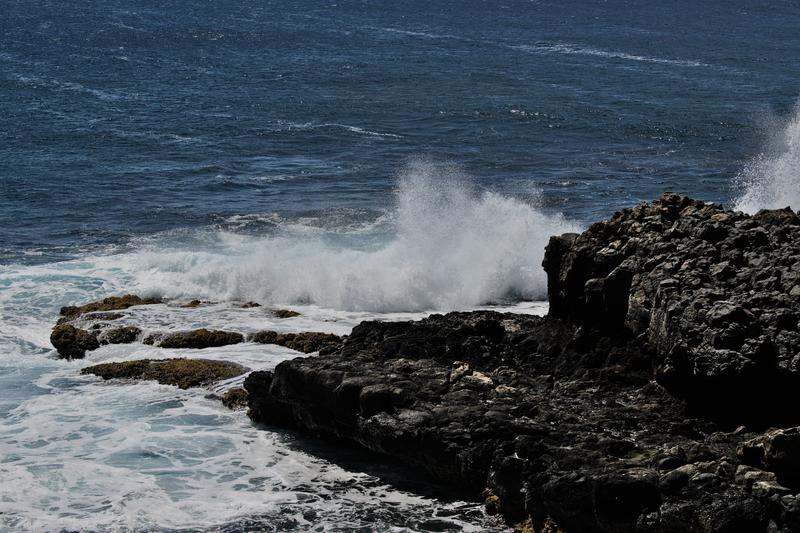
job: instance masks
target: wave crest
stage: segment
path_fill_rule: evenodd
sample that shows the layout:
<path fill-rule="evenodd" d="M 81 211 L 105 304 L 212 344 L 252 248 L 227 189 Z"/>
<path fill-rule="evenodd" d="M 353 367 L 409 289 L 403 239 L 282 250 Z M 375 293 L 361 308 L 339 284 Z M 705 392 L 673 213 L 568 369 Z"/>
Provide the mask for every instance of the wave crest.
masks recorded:
<path fill-rule="evenodd" d="M 541 266 L 544 248 L 550 236 L 579 228 L 561 216 L 547 216 L 530 204 L 496 193 L 479 190 L 456 169 L 419 160 L 409 166 L 398 180 L 391 217 L 395 228 L 390 239 L 375 247 L 347 247 L 316 232 L 254 238 L 223 232 L 214 234 L 215 244 L 203 251 L 157 249 L 135 254 L 135 274 L 139 290 L 171 297 L 197 297 L 267 301 L 275 303 L 311 303 L 336 309 L 385 312 L 464 309 L 513 297 L 520 299 L 542 299 L 546 293 L 546 278 Z"/>

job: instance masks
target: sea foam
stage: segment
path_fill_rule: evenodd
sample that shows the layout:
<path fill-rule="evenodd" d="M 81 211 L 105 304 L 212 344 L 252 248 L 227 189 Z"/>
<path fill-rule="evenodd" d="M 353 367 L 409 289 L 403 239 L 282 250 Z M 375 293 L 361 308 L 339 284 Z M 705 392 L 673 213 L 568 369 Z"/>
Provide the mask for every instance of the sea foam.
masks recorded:
<path fill-rule="evenodd" d="M 736 181 L 742 192 L 735 204 L 736 209 L 750 213 L 754 213 L 760 209 L 775 209 L 789 206 L 796 210 L 800 209 L 800 104 L 798 102 L 791 117 L 785 122 L 774 128 L 765 150 L 747 164 L 737 177 Z"/>
<path fill-rule="evenodd" d="M 546 294 L 546 278 L 541 266 L 544 248 L 550 236 L 580 229 L 560 215 L 551 216 L 520 200 L 477 188 L 472 181 L 455 169 L 422 161 L 411 164 L 399 178 L 390 218 L 394 226 L 392 236 L 379 245 L 365 248 L 341 245 L 314 231 L 254 237 L 218 231 L 208 237 L 212 244 L 204 249 L 172 249 L 159 244 L 124 258 L 133 263 L 121 267 L 132 272 L 135 282 L 131 290 L 173 298 L 196 297 L 218 300 L 256 300 L 289 304 L 312 303 L 329 308 L 379 312 L 462 309 L 509 299 L 542 300 Z"/>

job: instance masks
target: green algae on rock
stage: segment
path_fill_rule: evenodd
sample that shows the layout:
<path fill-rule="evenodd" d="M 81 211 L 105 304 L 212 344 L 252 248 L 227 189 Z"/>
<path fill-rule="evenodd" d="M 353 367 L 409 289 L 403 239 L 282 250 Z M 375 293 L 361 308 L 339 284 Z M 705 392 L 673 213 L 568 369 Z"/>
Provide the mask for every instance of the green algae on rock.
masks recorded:
<path fill-rule="evenodd" d="M 246 390 L 240 387 L 236 387 L 228 390 L 224 393 L 221 399 L 224 406 L 233 410 L 246 409 L 248 406 L 247 400 L 248 394 Z"/>
<path fill-rule="evenodd" d="M 106 344 L 126 344 L 133 343 L 141 333 L 140 327 L 132 326 L 125 326 L 98 331 L 97 336 L 98 340 L 101 345 Z"/>
<path fill-rule="evenodd" d="M 211 330 L 204 328 L 194 330 L 164 334 L 160 339 L 156 336 L 151 336 L 145 339 L 143 343 L 150 344 L 156 344 L 163 348 L 182 348 L 199 349 L 211 347 L 219 347 L 244 342 L 244 336 L 240 333 L 218 330 Z"/>
<path fill-rule="evenodd" d="M 53 330 L 50 337 L 50 342 L 56 349 L 62 358 L 84 358 L 86 351 L 96 350 L 100 345 L 95 334 L 85 330 L 77 328 L 69 324 L 58 324 Z"/>
<path fill-rule="evenodd" d="M 130 361 L 105 363 L 83 368 L 81 374 L 93 374 L 106 380 L 113 379 L 126 379 L 156 381 L 162 384 L 173 385 L 183 389 L 207 385 L 244 374 L 247 369 L 237 364 L 229 362 L 203 359 L 190 359 L 181 358 L 156 360 L 147 359 Z"/>
<path fill-rule="evenodd" d="M 324 354 L 332 351 L 341 343 L 341 338 L 335 334 L 316 332 L 286 333 L 280 333 L 273 331 L 260 331 L 248 336 L 248 341 L 263 344 L 275 344 L 305 353 L 310 353 L 318 351 Z"/>
<path fill-rule="evenodd" d="M 86 313 L 102 311 L 110 311 L 127 309 L 134 306 L 141 305 L 157 304 L 163 302 L 159 298 L 142 298 L 136 295 L 129 294 L 118 297 L 108 297 L 98 301 L 89 303 L 79 306 L 66 306 L 61 308 L 60 315 L 66 320 L 73 320 Z"/>

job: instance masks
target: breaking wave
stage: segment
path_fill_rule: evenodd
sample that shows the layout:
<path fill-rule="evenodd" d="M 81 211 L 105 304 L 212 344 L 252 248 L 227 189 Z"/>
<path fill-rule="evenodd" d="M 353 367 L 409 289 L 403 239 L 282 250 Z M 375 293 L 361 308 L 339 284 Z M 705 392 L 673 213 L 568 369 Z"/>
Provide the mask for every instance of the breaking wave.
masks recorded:
<path fill-rule="evenodd" d="M 546 293 L 546 278 L 541 266 L 544 248 L 550 236 L 580 229 L 562 216 L 548 216 L 528 203 L 493 192 L 480 190 L 455 168 L 416 161 L 400 176 L 389 218 L 394 230 L 381 243 L 360 246 L 327 237 L 318 231 L 297 231 L 257 237 L 216 231 L 203 250 L 172 249 L 162 245 L 141 250 L 126 258 L 125 271 L 131 268 L 138 291 L 170 297 L 202 297 L 214 299 L 257 300 L 278 303 L 311 303 L 336 309 L 380 312 L 461 309 L 511 299 L 543 299 Z"/>
<path fill-rule="evenodd" d="M 767 144 L 767 148 L 745 166 L 736 179 L 736 184 L 742 191 L 735 203 L 735 208 L 748 213 L 754 213 L 760 209 L 775 209 L 790 206 L 796 210 L 800 209 L 800 103 L 798 103 L 788 121 L 774 128 L 772 138 Z"/>

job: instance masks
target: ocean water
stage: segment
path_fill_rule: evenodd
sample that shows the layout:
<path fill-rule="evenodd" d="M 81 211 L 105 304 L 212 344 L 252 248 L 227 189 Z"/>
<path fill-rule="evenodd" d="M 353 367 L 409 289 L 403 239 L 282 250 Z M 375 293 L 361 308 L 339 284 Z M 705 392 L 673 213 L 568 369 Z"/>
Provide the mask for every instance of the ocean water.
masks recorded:
<path fill-rule="evenodd" d="M 297 354 L 284 348 L 247 345 L 190 352 L 134 345 L 103 347 L 82 361 L 59 361 L 48 341 L 60 306 L 128 292 L 165 297 L 168 303 L 133 312 L 135 321 L 150 330 L 217 327 L 346 333 L 362 319 L 416 319 L 432 312 L 485 307 L 543 314 L 546 284 L 540 265 L 548 236 L 580 228 L 669 189 L 751 212 L 766 207 L 800 206 L 800 5 L 787 1 L 709 3 L 628 1 L 524 2 L 189 1 L 100 0 L 80 2 L 0 0 L 0 530 L 467 531 L 503 529 L 474 503 L 454 501 L 411 481 L 401 467 L 355 450 L 336 450 L 293 433 L 252 426 L 243 413 L 227 411 L 203 390 L 182 391 L 155 384 L 104 383 L 79 374 L 79 368 L 100 361 L 187 355 L 235 360 L 253 369 L 269 368 Z M 272 306 L 296 308 L 302 316 L 278 321 L 264 311 Z M 176 304 L 198 297 L 215 304 L 186 311 Z M 239 309 L 234 302 L 261 301 L 265 309 Z M 219 383 L 217 393 L 240 382 Z"/>

